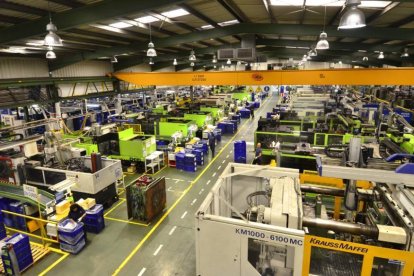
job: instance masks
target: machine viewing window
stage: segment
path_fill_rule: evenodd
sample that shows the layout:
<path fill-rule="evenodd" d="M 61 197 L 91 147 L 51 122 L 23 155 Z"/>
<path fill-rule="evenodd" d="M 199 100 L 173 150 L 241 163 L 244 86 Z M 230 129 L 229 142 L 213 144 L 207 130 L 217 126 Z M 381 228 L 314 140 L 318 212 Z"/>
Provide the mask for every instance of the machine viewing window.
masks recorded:
<path fill-rule="evenodd" d="M 326 275 L 349 276 L 357 276 L 361 275 L 363 259 L 363 255 L 343 252 L 321 248 L 313 247 L 311 253 L 311 257 L 310 274 L 317 275 Z M 383 275 L 388 275 L 386 274 L 380 274 Z"/>

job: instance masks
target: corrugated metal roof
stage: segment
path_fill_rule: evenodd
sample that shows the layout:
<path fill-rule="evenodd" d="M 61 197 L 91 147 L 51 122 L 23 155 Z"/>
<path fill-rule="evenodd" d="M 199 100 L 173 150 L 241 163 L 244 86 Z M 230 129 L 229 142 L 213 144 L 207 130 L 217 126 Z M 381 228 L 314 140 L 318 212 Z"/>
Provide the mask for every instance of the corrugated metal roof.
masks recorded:
<path fill-rule="evenodd" d="M 47 11 L 49 10 L 53 12 L 61 12 L 72 9 L 70 7 L 54 3 L 55 2 L 49 1 L 50 2 L 43 0 L 8 0 L 8 2 L 10 2 L 23 5 L 42 9 Z"/>

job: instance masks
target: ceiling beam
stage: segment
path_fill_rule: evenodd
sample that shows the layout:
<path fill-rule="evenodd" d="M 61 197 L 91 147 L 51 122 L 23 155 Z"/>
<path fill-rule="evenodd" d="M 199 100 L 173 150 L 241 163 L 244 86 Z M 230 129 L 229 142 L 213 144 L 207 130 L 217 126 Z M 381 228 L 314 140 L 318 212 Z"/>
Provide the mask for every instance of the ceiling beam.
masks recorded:
<path fill-rule="evenodd" d="M 321 25 L 311 25 L 267 24 L 249 24 L 245 23 L 208 30 L 179 35 L 174 37 L 160 38 L 153 39 L 153 41 L 158 48 L 169 47 L 179 45 L 185 43 L 189 43 L 207 39 L 240 34 L 269 34 L 284 35 L 307 36 L 314 36 L 320 33 Z M 405 40 L 408 38 L 414 38 L 414 29 L 410 29 L 406 28 L 402 29 L 387 28 L 367 27 L 361 29 L 347 30 L 347 32 L 341 31 L 335 27 L 330 26 L 325 28 L 330 37 L 339 37 L 370 38 L 394 40 Z M 73 55 L 69 58 L 59 59 L 53 62 L 51 66 L 55 69 L 63 67 L 83 60 L 94 59 L 103 56 L 110 56 L 130 52 L 137 52 L 145 50 L 147 45 L 141 42 L 128 45 L 112 47 L 113 48 L 98 49 L 92 53 L 81 53 L 77 55 Z"/>
<path fill-rule="evenodd" d="M 179 6 L 191 13 L 194 17 L 195 16 L 200 19 L 213 26 L 214 27 L 220 27 L 217 22 L 216 22 L 207 16 L 203 14 L 189 5 L 185 3 L 181 4 Z"/>
<path fill-rule="evenodd" d="M 41 16 L 45 16 L 48 15 L 48 11 L 46 10 L 41 9 L 21 4 L 11 3 L 13 2 L 7 2 L 3 0 L 0 1 L 0 5 L 3 10 L 4 9 L 21 12 L 24 13 Z"/>
<path fill-rule="evenodd" d="M 234 0 L 217 0 L 229 13 L 241 23 L 249 23 L 250 21 L 248 18 L 241 10 L 233 1 Z"/>
<path fill-rule="evenodd" d="M 272 9 L 270 5 L 270 4 L 269 0 L 262 0 L 264 6 L 267 12 L 271 23 L 277 23 L 277 21 Z"/>
<path fill-rule="evenodd" d="M 189 12 L 193 15 L 211 25 L 216 28 L 221 28 L 221 26 L 216 22 L 207 16 L 203 14 L 197 10 L 187 4 L 183 3 L 183 4 L 178 5 Z M 215 40 L 223 44 L 226 44 L 226 41 L 223 40 L 219 38 L 218 38 Z"/>
<path fill-rule="evenodd" d="M 25 21 L 25 19 L 11 16 L 4 15 L 0 15 L 0 22 L 8 23 L 13 24 L 19 24 Z"/>
<path fill-rule="evenodd" d="M 347 42 L 330 42 L 330 48 L 337 50 L 343 50 L 353 52 L 357 52 L 361 50 L 374 52 L 372 51 L 382 51 L 385 53 L 400 52 L 404 49 L 404 45 L 382 45 L 363 43 L 358 44 Z M 256 45 L 260 45 L 278 47 L 292 47 L 305 48 L 309 49 L 314 44 L 314 41 L 292 40 L 265 39 L 256 39 Z"/>
<path fill-rule="evenodd" d="M 52 2 L 57 4 L 66 6 L 72 8 L 78 8 L 83 6 L 83 4 L 79 2 L 72 0 L 49 0 Z"/>
<path fill-rule="evenodd" d="M 134 66 L 144 63 L 146 57 L 139 57 L 133 56 L 131 57 L 122 57 L 118 58 L 118 63 L 114 64 L 114 70 L 117 71 Z M 233 43 L 235 44 L 230 44 L 218 46 L 215 46 L 207 48 L 197 49 L 195 52 L 196 56 L 208 54 L 212 55 L 220 49 L 229 48 L 235 48 L 240 47 L 240 43 Z M 181 53 L 165 55 L 160 56 L 155 59 L 156 63 L 162 61 L 167 61 L 171 64 L 175 57 L 178 61 L 181 59 L 188 59 L 188 54 L 190 53 L 184 52 L 186 53 L 180 52 Z"/>
<path fill-rule="evenodd" d="M 383 10 L 379 10 L 377 11 L 366 19 L 366 24 L 368 25 L 370 24 L 381 17 L 382 16 L 388 13 L 395 8 L 401 4 L 400 2 L 391 2 L 390 4 L 386 6 Z"/>
<path fill-rule="evenodd" d="M 147 1 L 125 0 L 104 0 L 95 4 L 93 4 L 84 6 L 71 10 L 55 14 L 53 17 L 53 21 L 57 26 L 59 30 L 65 30 L 77 27 L 83 25 L 95 23 L 104 20 L 115 17 L 123 16 L 126 14 L 150 11 L 152 9 L 156 9 L 162 7 L 181 3 L 186 0 L 167 0 Z M 49 20 L 47 16 L 40 19 L 29 21 L 10 27 L 2 29 L 0 32 L 0 44 L 5 44 L 18 40 L 42 35 L 46 33 L 45 27 Z"/>

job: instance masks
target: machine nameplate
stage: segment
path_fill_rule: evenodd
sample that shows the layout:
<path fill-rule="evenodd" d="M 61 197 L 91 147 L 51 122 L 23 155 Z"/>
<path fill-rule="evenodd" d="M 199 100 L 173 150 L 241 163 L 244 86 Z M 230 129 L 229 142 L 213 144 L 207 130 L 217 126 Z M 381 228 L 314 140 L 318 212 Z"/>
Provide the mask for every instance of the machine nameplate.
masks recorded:
<path fill-rule="evenodd" d="M 267 234 L 263 232 L 256 231 L 243 229 L 236 228 L 235 231 L 236 234 L 241 235 L 247 236 L 253 238 L 257 238 L 270 241 L 284 244 L 294 246 L 303 246 L 303 241 L 299 239 L 292 238 L 287 236 L 282 236 L 271 234 Z"/>

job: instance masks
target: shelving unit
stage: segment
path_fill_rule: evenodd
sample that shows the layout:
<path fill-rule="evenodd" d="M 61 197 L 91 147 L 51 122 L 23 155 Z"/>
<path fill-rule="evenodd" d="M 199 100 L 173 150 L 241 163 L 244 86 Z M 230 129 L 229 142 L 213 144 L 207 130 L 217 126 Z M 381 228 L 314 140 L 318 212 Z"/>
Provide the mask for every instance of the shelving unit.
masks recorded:
<path fill-rule="evenodd" d="M 164 152 L 162 151 L 156 151 L 154 152 L 145 158 L 145 169 L 147 172 L 150 168 L 152 172 L 152 174 L 155 173 L 155 169 L 156 167 L 158 172 L 165 164 L 164 163 Z"/>

